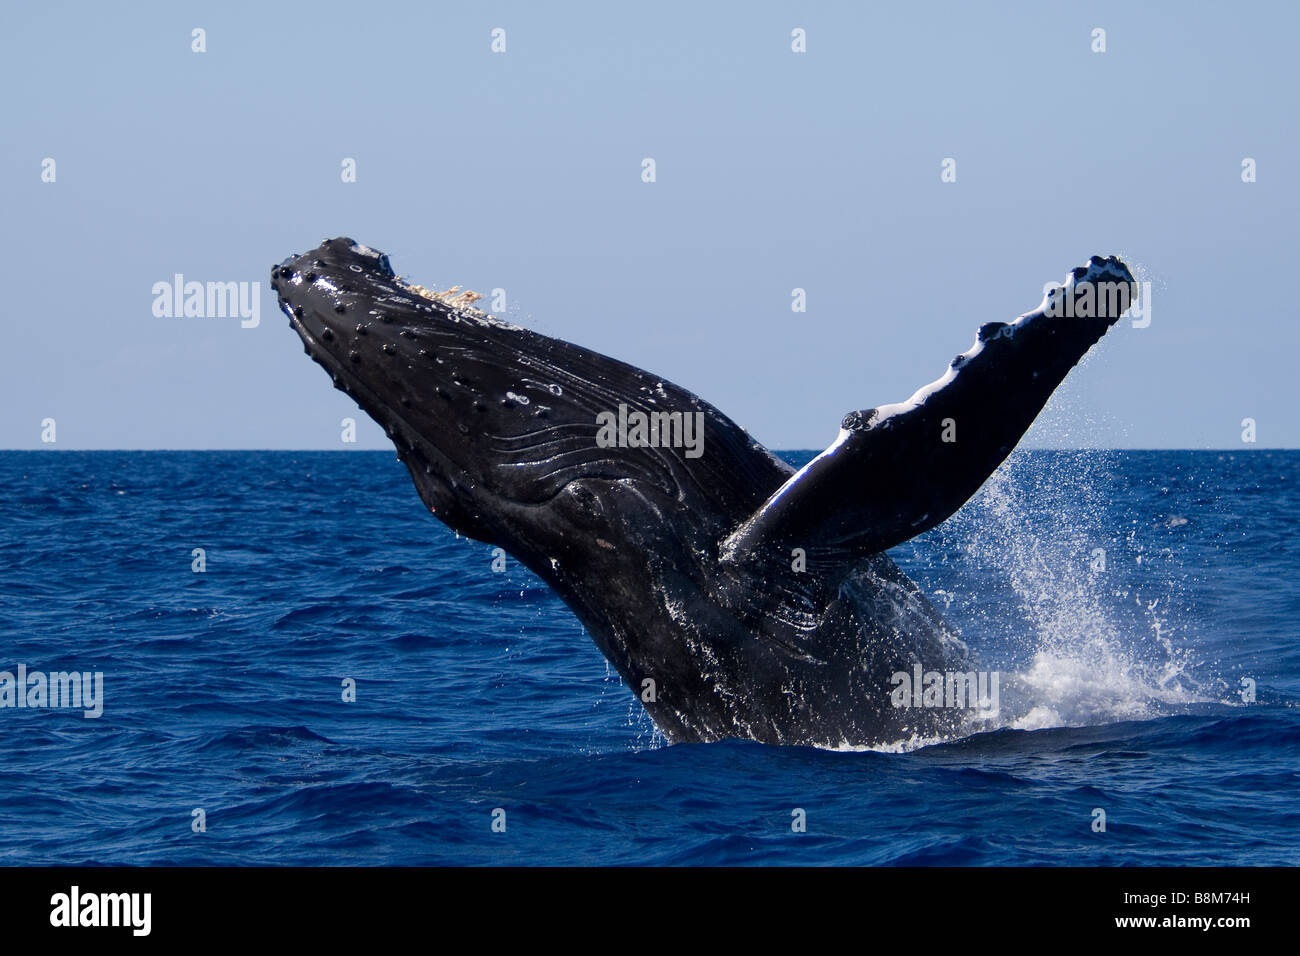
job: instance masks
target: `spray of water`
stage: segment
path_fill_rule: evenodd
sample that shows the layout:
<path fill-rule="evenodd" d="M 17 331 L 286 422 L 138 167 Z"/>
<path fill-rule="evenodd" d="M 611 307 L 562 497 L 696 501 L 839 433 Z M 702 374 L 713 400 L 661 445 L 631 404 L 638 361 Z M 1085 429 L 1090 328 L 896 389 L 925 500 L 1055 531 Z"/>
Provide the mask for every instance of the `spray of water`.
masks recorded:
<path fill-rule="evenodd" d="M 1110 455 L 1103 452 L 1021 452 L 999 469 L 944 537 L 943 546 L 960 548 L 961 559 L 974 564 L 991 600 L 968 594 L 960 610 L 980 630 L 986 667 L 1004 666 L 999 715 L 981 728 L 1011 727 L 1021 729 L 1087 725 L 1159 716 L 1208 700 L 1188 672 L 1189 651 L 1177 641 L 1179 626 L 1167 618 L 1168 597 L 1178 582 L 1150 573 L 1153 568 L 1135 527 L 1117 536 L 1114 490 L 1121 487 L 1111 469 Z"/>

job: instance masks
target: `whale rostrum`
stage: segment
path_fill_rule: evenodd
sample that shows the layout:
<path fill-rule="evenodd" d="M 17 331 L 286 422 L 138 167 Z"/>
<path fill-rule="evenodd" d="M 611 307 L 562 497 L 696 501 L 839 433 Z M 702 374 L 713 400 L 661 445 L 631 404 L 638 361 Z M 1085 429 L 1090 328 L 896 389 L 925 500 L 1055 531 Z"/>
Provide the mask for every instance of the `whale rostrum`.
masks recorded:
<path fill-rule="evenodd" d="M 918 588 L 883 552 L 941 523 L 970 498 L 1013 448 L 1066 374 L 1134 301 L 1137 284 L 1119 259 L 1092 257 L 1030 312 L 1008 323 L 987 323 L 943 375 L 904 402 L 849 413 L 832 445 L 796 472 L 713 406 L 671 382 L 607 356 L 515 326 L 475 307 L 476 293 L 428 290 L 396 275 L 386 254 L 338 237 L 272 268 L 272 287 L 309 355 L 388 433 L 431 514 L 461 534 L 503 548 L 555 589 L 671 742 L 739 738 L 782 744 L 870 746 L 953 734 L 968 726 L 971 711 L 955 706 L 900 706 L 896 675 L 969 674 L 976 666 L 973 655 Z"/>

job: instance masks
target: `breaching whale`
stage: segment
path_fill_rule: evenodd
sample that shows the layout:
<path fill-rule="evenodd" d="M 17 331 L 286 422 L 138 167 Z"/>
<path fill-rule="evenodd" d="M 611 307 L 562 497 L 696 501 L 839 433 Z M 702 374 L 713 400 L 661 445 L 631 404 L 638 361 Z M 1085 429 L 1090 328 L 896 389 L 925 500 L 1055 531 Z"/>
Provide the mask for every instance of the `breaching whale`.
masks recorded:
<path fill-rule="evenodd" d="M 897 674 L 965 674 L 975 666 L 969 650 L 918 588 L 883 552 L 941 523 L 962 505 L 1008 455 L 1065 375 L 1133 302 L 1137 286 L 1119 259 L 1093 257 L 1017 320 L 983 324 L 973 345 L 953 359 L 945 374 L 902 403 L 848 413 L 832 446 L 796 472 L 715 408 L 672 382 L 612 358 L 508 323 L 473 307 L 474 293 L 431 291 L 395 275 L 387 255 L 343 237 L 274 266 L 271 285 L 307 352 L 389 434 L 426 507 L 456 532 L 505 549 L 556 590 L 671 742 L 737 738 L 784 744 L 867 746 L 952 733 L 971 716 L 959 707 L 898 706 Z"/>

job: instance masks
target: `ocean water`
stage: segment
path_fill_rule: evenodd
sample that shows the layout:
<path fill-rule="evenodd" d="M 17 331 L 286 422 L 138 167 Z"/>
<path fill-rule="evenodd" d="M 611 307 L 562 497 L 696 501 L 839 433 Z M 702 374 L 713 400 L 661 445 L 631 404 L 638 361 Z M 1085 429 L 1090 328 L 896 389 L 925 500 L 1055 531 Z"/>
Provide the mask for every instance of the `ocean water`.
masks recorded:
<path fill-rule="evenodd" d="M 951 521 L 892 552 L 990 668 L 1018 675 L 1016 692 L 985 731 L 958 740 L 853 751 L 769 747 L 747 742 L 668 746 L 556 596 L 512 559 L 497 573 L 489 546 L 458 538 L 424 511 L 402 466 L 381 452 L 0 452 L 0 670 L 103 672 L 103 715 L 63 708 L 0 708 L 0 864 L 1294 864 L 1300 862 L 1300 496 L 1300 452 L 1018 452 Z M 206 571 L 192 571 L 193 549 L 204 548 Z M 356 681 L 356 701 L 343 702 L 345 679 Z M 806 833 L 791 828 L 796 808 L 806 816 Z M 505 832 L 492 830 L 496 809 L 504 810 Z"/>

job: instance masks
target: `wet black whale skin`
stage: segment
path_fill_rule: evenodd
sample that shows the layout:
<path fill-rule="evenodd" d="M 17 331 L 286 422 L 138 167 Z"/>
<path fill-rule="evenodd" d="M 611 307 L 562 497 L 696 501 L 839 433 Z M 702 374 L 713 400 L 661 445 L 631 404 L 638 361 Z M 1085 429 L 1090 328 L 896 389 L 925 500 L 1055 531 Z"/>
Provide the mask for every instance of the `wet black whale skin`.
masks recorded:
<path fill-rule="evenodd" d="M 868 745 L 951 732 L 964 716 L 951 710 L 893 707 L 891 675 L 898 671 L 972 669 L 966 649 L 914 583 L 882 552 L 943 521 L 972 495 L 1015 445 L 1061 380 L 1122 312 L 1091 319 L 1030 315 L 1013 328 L 997 322 L 981 327 L 977 345 L 953 361 L 958 374 L 916 406 L 883 417 L 871 409 L 846 415 L 840 440 L 798 475 L 707 402 L 664 379 L 604 355 L 505 323 L 453 299 L 423 296 L 395 277 L 387 256 L 339 237 L 273 267 L 272 286 L 307 352 L 390 436 L 424 503 L 437 518 L 464 535 L 504 548 L 555 589 L 672 742 L 738 737 L 780 744 Z M 597 416 L 623 404 L 631 411 L 703 413 L 703 454 L 692 458 L 684 448 L 599 447 Z M 1133 281 L 1122 262 L 1095 258 L 1073 273 Z M 942 440 L 947 419 L 954 421 L 956 441 Z"/>

